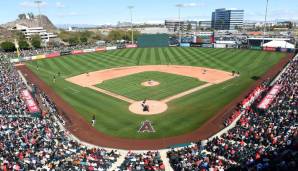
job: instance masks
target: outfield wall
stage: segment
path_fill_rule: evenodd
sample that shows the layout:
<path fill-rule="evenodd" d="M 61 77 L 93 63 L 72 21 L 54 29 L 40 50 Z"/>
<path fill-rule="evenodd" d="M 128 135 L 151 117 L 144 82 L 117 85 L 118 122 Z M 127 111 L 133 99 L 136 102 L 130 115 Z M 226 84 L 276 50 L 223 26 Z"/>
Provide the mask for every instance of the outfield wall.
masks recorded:
<path fill-rule="evenodd" d="M 108 47 L 98 47 L 86 49 L 81 49 L 69 51 L 64 51 L 58 52 L 60 51 L 54 51 L 50 53 L 37 55 L 35 56 L 31 56 L 16 58 L 9 60 L 13 63 L 23 62 L 27 61 L 43 59 L 49 58 L 53 58 L 68 55 L 78 55 L 88 53 L 98 52 L 102 52 L 119 49 L 116 47 L 118 46 L 112 46 Z M 189 43 L 181 43 L 180 46 L 181 47 L 206 48 L 232 48 L 224 44 L 219 44 L 213 43 L 215 44 L 202 44 L 199 46 L 193 46 L 193 44 Z M 294 52 L 295 49 L 276 48 L 268 47 L 260 48 L 254 47 L 250 49 L 267 51 L 276 52 L 282 52 L 289 53 Z M 126 43 L 125 48 L 136 48 L 141 47 L 136 44 L 127 44 Z"/>

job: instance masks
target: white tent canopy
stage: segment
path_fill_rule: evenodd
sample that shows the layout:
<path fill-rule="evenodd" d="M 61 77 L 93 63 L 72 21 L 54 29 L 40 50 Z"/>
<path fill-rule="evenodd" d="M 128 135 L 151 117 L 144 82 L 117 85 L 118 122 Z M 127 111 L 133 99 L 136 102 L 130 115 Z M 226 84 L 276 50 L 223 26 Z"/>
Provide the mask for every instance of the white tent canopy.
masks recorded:
<path fill-rule="evenodd" d="M 264 44 L 263 47 L 268 47 L 279 48 L 283 48 L 294 49 L 295 47 L 294 45 L 285 41 L 278 41 L 274 40 L 272 41 L 271 41 L 267 43 Z"/>

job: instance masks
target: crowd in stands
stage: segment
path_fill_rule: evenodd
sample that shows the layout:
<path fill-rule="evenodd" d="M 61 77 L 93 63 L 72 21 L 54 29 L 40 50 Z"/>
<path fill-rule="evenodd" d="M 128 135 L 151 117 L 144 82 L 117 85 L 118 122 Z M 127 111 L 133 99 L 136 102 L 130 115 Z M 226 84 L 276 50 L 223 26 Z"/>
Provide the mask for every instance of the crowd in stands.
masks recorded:
<path fill-rule="evenodd" d="M 0 58 L 0 114 L 4 115 L 13 113 L 26 114 L 26 106 L 24 102 L 20 96 L 20 92 L 24 87 L 24 85 L 17 72 L 12 65 L 7 59 L 8 58 Z"/>
<path fill-rule="evenodd" d="M 87 147 L 70 137 L 68 133 L 59 123 L 57 117 L 58 116 L 54 104 L 50 102 L 44 93 L 36 94 L 36 100 L 49 109 L 46 113 L 36 116 L 30 114 L 20 96 L 20 90 L 26 89 L 26 86 L 21 79 L 15 68 L 9 63 L 8 59 L 2 57 L 0 60 L 0 115 L 0 170 L 35 170 L 42 169 L 49 170 L 53 169 L 62 170 L 107 170 L 116 161 L 119 156 L 118 152 L 114 150 L 111 151 L 100 148 Z"/>
<path fill-rule="evenodd" d="M 258 109 L 257 107 L 262 97 L 256 100 L 250 107 L 242 109 L 243 114 L 235 126 L 226 133 L 222 134 L 220 137 L 216 137 L 210 140 L 203 146 L 195 145 L 181 149 L 174 149 L 168 152 L 168 156 L 171 164 L 174 170 L 183 170 L 187 171 L 204 169 L 206 170 L 211 168 L 215 170 L 225 169 L 236 170 L 297 170 L 298 166 L 298 82 L 298 59 L 296 58 L 290 62 L 289 66 L 281 76 L 275 83 L 282 86 L 280 93 L 276 97 L 268 109 L 264 110 Z"/>
<path fill-rule="evenodd" d="M 176 171 L 182 171 L 205 170 L 214 169 L 222 171 L 224 169 L 225 169 L 228 164 L 228 162 L 220 158 L 216 155 L 209 153 L 203 152 L 201 141 L 197 143 L 192 145 L 188 147 L 186 147 L 179 149 L 173 149 L 167 153 L 167 155 L 170 161 L 172 168 Z"/>
<path fill-rule="evenodd" d="M 165 169 L 165 167 L 162 160 L 160 155 L 159 152 L 147 151 L 149 152 L 140 153 L 128 152 L 123 163 L 121 164 L 120 169 L 120 170 L 135 171 L 164 171 Z"/>
<path fill-rule="evenodd" d="M 53 52 L 57 52 L 68 51 L 77 50 L 88 49 L 98 47 L 98 45 L 94 43 L 89 43 L 91 44 L 83 44 L 71 46 L 64 46 L 64 45 L 57 47 L 42 48 L 31 50 L 20 50 L 20 57 L 25 57 L 39 55 L 45 54 L 49 54 Z M 12 58 L 16 58 L 17 56 L 17 52 L 6 52 L 0 51 L 0 56 Z"/>

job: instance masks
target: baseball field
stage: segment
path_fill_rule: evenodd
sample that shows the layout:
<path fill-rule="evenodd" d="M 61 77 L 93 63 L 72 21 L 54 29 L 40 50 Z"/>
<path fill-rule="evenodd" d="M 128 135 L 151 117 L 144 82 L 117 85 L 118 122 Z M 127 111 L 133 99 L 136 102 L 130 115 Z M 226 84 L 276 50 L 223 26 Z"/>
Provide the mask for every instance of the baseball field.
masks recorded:
<path fill-rule="evenodd" d="M 102 133 L 113 136 L 136 139 L 159 138 L 180 135 L 197 129 L 204 123 L 251 85 L 285 55 L 281 53 L 248 50 L 226 49 L 184 48 L 139 48 L 135 49 L 127 49 L 79 55 L 72 55 L 50 59 L 37 60 L 25 63 L 31 70 L 49 86 L 64 100 L 83 116 L 86 122 L 91 123 L 92 115 L 96 116 L 95 128 Z M 130 103 L 145 100 L 159 100 L 167 104 L 167 108 L 164 112 L 154 115 L 139 115 L 129 110 Z M 139 133 L 140 124 L 146 120 L 150 120 L 155 131 L 150 133 Z M 151 86 L 144 86 L 143 83 L 149 80 L 149 85 L 153 79 L 159 85 Z M 238 71 L 239 75 L 232 76 L 231 71 Z M 112 70 L 115 74 L 102 75 Z M 185 66 L 183 71 L 179 66 Z M 225 79 L 219 80 L 223 77 L 220 73 L 224 75 Z"/>

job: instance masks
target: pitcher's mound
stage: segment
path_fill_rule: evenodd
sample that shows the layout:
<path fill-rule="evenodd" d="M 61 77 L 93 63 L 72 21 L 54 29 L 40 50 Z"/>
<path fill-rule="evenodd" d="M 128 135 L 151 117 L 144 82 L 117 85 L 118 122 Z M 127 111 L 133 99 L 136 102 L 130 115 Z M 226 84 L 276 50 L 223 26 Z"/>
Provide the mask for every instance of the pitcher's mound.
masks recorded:
<path fill-rule="evenodd" d="M 140 84 L 143 86 L 149 87 L 158 86 L 160 83 L 156 81 L 152 80 L 147 80 L 149 81 L 146 81 Z"/>
<path fill-rule="evenodd" d="M 142 105 L 143 101 L 138 101 L 133 103 L 129 106 L 129 110 L 134 113 L 136 114 L 143 115 L 153 115 L 162 113 L 166 111 L 168 107 L 166 103 L 158 101 L 151 100 L 147 100 L 145 104 L 146 105 L 148 106 L 148 111 L 144 111 L 144 105 Z"/>

